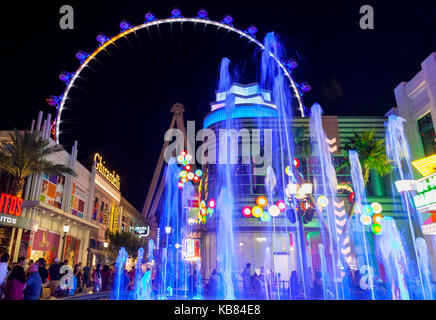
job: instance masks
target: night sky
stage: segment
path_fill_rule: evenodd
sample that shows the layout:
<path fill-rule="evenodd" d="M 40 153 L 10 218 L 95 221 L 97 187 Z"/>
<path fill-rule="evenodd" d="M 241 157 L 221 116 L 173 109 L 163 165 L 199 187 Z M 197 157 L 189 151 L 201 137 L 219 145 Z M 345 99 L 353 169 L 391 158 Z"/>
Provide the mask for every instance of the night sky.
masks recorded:
<path fill-rule="evenodd" d="M 434 18 L 436 6 L 428 1 L 243 1 L 125 1 L 33 1 L 28 4 L 17 1 L 12 4 L 2 4 L 2 37 L 0 54 L 2 63 L 1 108 L 0 129 L 29 128 L 32 119 L 36 119 L 39 110 L 55 113 L 54 108 L 47 105 L 44 100 L 50 95 L 60 95 L 66 86 L 57 78 L 62 70 L 73 72 L 80 66 L 74 55 L 80 49 L 91 52 L 97 48 L 96 36 L 100 31 L 111 37 L 118 33 L 121 19 L 127 19 L 133 26 L 143 23 L 145 13 L 150 10 L 159 18 L 168 18 L 173 7 L 179 7 L 185 17 L 194 17 L 200 8 L 205 8 L 212 20 L 220 21 L 224 15 L 231 14 L 234 19 L 234 26 L 242 30 L 254 23 L 259 30 L 257 37 L 261 42 L 267 32 L 274 31 L 279 35 L 289 59 L 295 58 L 300 65 L 294 74 L 297 81 L 309 81 L 313 90 L 303 97 L 307 107 L 318 101 L 328 115 L 382 115 L 395 105 L 393 90 L 401 81 L 409 81 L 420 69 L 420 64 L 436 47 L 436 22 Z M 219 61 L 226 56 L 232 61 L 232 73 L 235 80 L 242 83 L 256 82 L 259 52 L 253 44 L 214 27 L 178 23 L 142 31 L 121 41 L 100 56 L 98 60 L 83 72 L 66 105 L 60 142 L 70 151 L 74 139 L 79 141 L 79 161 L 90 169 L 94 151 L 102 154 L 109 169 L 114 169 L 120 174 L 122 194 L 141 211 L 163 141 L 163 135 L 171 121 L 170 106 L 176 102 L 182 102 L 186 109 L 185 120 L 196 120 L 197 129 L 202 128 L 202 120 L 209 111 L 209 103 L 213 101 L 218 79 Z M 359 26 L 359 8 L 366 4 L 372 5 L 375 12 L 375 30 L 361 30 Z M 61 30 L 59 26 L 59 9 L 64 3 L 74 7 L 74 30 Z"/>

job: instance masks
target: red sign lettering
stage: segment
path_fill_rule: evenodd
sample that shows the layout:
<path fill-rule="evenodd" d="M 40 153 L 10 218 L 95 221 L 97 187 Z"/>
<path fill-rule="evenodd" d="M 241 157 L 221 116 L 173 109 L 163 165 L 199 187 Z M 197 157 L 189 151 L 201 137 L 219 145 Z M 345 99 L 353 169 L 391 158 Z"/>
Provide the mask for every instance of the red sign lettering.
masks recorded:
<path fill-rule="evenodd" d="M 0 199 L 0 213 L 2 213 L 19 216 L 21 215 L 21 205 L 23 201 L 23 199 L 16 196 L 13 196 L 8 194 L 2 193 Z"/>

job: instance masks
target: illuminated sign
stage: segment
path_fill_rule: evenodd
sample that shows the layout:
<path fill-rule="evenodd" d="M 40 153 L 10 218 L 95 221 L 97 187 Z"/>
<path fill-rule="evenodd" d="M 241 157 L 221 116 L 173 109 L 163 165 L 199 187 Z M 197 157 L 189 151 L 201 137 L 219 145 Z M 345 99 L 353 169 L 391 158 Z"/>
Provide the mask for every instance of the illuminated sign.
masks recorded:
<path fill-rule="evenodd" d="M 198 239 L 187 238 L 183 240 L 182 251 L 183 258 L 188 261 L 192 261 L 199 260 L 201 259 L 200 254 L 200 240 Z"/>
<path fill-rule="evenodd" d="M 136 226 L 135 229 L 135 233 L 140 237 L 138 238 L 147 237 L 149 234 L 149 226 L 146 227 L 142 226 Z"/>
<path fill-rule="evenodd" d="M 417 193 L 414 197 L 414 201 L 416 208 L 421 209 L 428 207 L 436 203 L 436 173 L 427 177 L 417 180 L 415 185 Z"/>
<path fill-rule="evenodd" d="M 94 161 L 96 162 L 96 170 L 100 172 L 117 190 L 120 190 L 120 179 L 119 175 L 114 172 L 116 171 L 109 172 L 111 171 L 104 166 L 105 162 L 103 161 L 103 157 L 97 153 L 96 153 L 94 157 Z"/>
<path fill-rule="evenodd" d="M 23 199 L 19 197 L 4 193 L 2 193 L 0 199 L 0 213 L 3 213 L 11 215 L 20 216 L 21 214 L 21 205 L 23 201 Z"/>
<path fill-rule="evenodd" d="M 421 159 L 413 161 L 412 160 L 412 164 L 423 176 L 427 176 L 432 174 L 436 172 L 436 154 L 435 154 L 428 157 Z"/>
<path fill-rule="evenodd" d="M 112 212 L 111 219 L 110 230 L 112 233 L 116 233 L 119 232 L 120 228 L 119 228 L 121 212 L 122 212 L 122 207 L 112 207 Z"/>

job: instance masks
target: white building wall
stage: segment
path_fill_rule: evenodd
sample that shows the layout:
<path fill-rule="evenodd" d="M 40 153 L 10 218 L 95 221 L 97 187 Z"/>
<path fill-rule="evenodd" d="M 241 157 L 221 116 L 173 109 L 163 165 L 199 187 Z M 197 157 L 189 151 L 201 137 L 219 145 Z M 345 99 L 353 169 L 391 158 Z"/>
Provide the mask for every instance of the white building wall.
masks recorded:
<path fill-rule="evenodd" d="M 436 52 L 433 53 L 422 62 L 421 69 L 410 81 L 400 83 L 394 90 L 399 115 L 406 120 L 405 127 L 411 149 L 411 155 L 413 160 L 421 158 L 425 156 L 423 146 L 418 128 L 417 121 L 431 111 L 431 114 L 434 126 L 436 129 Z"/>

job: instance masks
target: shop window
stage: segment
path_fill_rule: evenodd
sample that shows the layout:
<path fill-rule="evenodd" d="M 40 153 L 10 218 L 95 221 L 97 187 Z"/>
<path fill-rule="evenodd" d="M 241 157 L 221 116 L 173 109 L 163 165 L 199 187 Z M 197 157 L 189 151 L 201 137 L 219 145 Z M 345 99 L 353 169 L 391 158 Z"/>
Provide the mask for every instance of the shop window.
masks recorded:
<path fill-rule="evenodd" d="M 435 142 L 436 137 L 433 123 L 431 115 L 431 112 L 426 115 L 418 120 L 418 128 L 422 143 L 425 155 L 426 156 L 432 155 L 432 154 L 436 153 L 436 140 Z"/>

